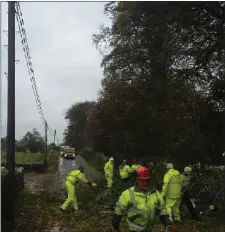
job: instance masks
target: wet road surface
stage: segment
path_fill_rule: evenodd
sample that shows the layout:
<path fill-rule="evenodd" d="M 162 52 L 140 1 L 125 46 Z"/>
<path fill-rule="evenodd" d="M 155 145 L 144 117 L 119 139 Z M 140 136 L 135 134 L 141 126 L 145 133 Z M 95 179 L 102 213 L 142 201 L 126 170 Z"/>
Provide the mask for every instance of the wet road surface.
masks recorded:
<path fill-rule="evenodd" d="M 96 171 L 96 169 L 91 166 L 89 166 L 85 160 L 80 156 L 76 156 L 75 159 L 66 159 L 62 157 L 60 158 L 59 163 L 59 167 L 58 171 L 60 182 L 60 184 L 63 188 L 64 184 L 64 181 L 68 172 L 75 169 L 78 169 L 79 165 L 83 165 L 85 169 L 84 172 L 85 173 L 88 180 L 93 181 L 100 178 L 100 173 Z"/>

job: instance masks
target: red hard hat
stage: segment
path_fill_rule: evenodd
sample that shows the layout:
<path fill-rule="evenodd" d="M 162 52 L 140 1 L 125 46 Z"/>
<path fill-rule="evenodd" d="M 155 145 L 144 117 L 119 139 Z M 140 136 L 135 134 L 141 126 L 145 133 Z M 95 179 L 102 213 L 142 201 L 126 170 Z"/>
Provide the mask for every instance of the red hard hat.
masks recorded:
<path fill-rule="evenodd" d="M 151 176 L 149 172 L 149 169 L 145 167 L 141 167 L 136 170 L 137 174 L 137 176 L 139 179 L 148 180 L 146 179 L 151 179 Z"/>

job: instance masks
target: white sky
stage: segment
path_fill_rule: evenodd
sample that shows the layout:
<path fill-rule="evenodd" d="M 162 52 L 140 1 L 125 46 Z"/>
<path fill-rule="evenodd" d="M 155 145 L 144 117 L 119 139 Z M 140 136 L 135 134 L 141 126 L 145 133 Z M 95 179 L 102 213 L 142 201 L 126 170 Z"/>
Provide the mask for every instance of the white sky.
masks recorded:
<path fill-rule="evenodd" d="M 92 34 L 98 32 L 101 24 L 110 24 L 109 19 L 103 14 L 104 2 L 20 2 L 20 6 L 22 11 L 31 58 L 33 64 L 37 85 L 44 114 L 51 128 L 57 130 L 57 135 L 60 140 L 63 138 L 63 132 L 67 125 L 64 116 L 65 110 L 77 101 L 91 100 L 95 100 L 99 89 L 102 76 L 102 71 L 100 67 L 101 57 L 92 42 Z M 16 36 L 16 60 L 21 60 L 16 66 L 16 139 L 20 139 L 29 130 L 35 128 L 44 135 L 44 128 L 37 109 L 28 73 L 19 33 Z M 2 104 L 2 136 L 6 136 L 7 100 L 7 78 L 3 75 L 7 70 L 7 49 L 3 48 L 3 44 L 7 44 L 7 35 L 1 32 L 2 40 L 1 56 L 2 62 L 2 94 L 1 98 Z M 1 14 L 2 26 L 2 30 L 7 30 L 7 3 L 2 3 L 2 10 Z M 49 142 L 53 141 L 53 135 L 49 137 Z"/>

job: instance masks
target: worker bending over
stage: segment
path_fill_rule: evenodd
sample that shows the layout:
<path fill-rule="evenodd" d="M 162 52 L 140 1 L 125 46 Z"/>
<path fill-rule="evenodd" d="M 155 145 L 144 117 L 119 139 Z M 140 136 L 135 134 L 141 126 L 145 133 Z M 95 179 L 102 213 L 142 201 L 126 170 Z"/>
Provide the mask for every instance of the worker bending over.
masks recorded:
<path fill-rule="evenodd" d="M 144 167 L 140 167 L 137 171 L 137 177 L 135 186 L 132 187 L 124 191 L 121 195 L 116 205 L 112 221 L 112 225 L 115 232 L 120 232 L 119 227 L 122 217 L 126 215 L 126 220 L 128 224 L 130 232 L 151 232 L 153 231 L 155 215 L 159 215 L 160 219 L 163 223 L 168 231 L 172 231 L 171 223 L 167 214 L 162 209 L 164 202 L 160 194 L 151 184 L 151 177 L 148 169 Z"/>
<path fill-rule="evenodd" d="M 181 222 L 180 215 L 181 192 L 181 176 L 180 172 L 174 169 L 172 164 L 170 163 L 166 165 L 167 171 L 163 179 L 163 185 L 161 194 L 162 198 L 165 198 L 165 209 L 169 216 L 171 221 L 173 221 L 173 215 L 174 217 L 174 223 L 179 223 Z"/>
<path fill-rule="evenodd" d="M 112 188 L 113 182 L 113 177 L 114 163 L 114 159 L 111 157 L 108 162 L 106 162 L 104 167 L 105 177 L 107 182 L 107 186 L 109 189 Z"/>
<path fill-rule="evenodd" d="M 78 182 L 82 182 L 93 186 L 94 187 L 98 186 L 94 183 L 89 182 L 86 178 L 85 174 L 83 173 L 84 171 L 84 167 L 81 165 L 80 165 L 78 170 L 74 170 L 69 172 L 66 178 L 65 185 L 67 190 L 68 196 L 66 200 L 60 208 L 61 210 L 65 211 L 70 204 L 72 204 L 74 209 L 74 210 L 78 211 L 78 205 L 76 196 L 75 192 L 76 188 L 75 187 Z"/>

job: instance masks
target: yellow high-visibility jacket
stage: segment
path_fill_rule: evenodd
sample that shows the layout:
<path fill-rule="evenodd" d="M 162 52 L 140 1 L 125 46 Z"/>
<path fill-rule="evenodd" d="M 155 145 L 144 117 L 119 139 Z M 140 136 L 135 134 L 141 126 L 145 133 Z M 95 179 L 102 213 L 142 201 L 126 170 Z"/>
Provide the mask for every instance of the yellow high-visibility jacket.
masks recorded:
<path fill-rule="evenodd" d="M 167 213 L 162 211 L 164 203 L 164 202 L 159 192 L 155 189 L 149 190 L 148 192 L 144 193 L 140 191 L 135 187 L 131 187 L 123 192 L 122 193 L 117 203 L 116 204 L 115 210 L 115 214 L 120 215 L 126 215 L 126 220 L 128 224 L 130 230 L 139 232 L 148 229 L 152 229 L 154 225 L 154 220 L 157 213 L 162 214 L 160 215 L 165 214 Z"/>
<path fill-rule="evenodd" d="M 164 175 L 162 191 L 161 193 L 162 197 L 165 197 L 173 199 L 177 199 L 181 198 L 181 191 L 182 185 L 181 176 L 180 172 L 174 169 L 169 169 L 167 173 Z"/>
<path fill-rule="evenodd" d="M 74 184 L 74 185 L 80 181 L 84 183 L 88 183 L 88 179 L 87 181 L 85 174 L 83 173 L 79 170 L 75 170 L 71 171 L 67 174 L 66 181 L 68 181 L 72 184 Z"/>
<path fill-rule="evenodd" d="M 182 193 L 184 193 L 184 192 L 189 190 L 190 184 L 190 178 L 192 177 L 183 174 L 181 175 L 182 189 Z"/>
<path fill-rule="evenodd" d="M 129 165 L 122 165 L 119 167 L 119 171 L 121 179 L 125 179 L 129 177 L 130 175 L 131 169 Z"/>
<path fill-rule="evenodd" d="M 142 166 L 139 164 L 133 164 L 131 167 L 131 172 L 134 172 L 140 167 Z"/>
<path fill-rule="evenodd" d="M 110 161 L 109 161 L 105 163 L 104 170 L 106 176 L 112 177 L 113 175 L 113 163 Z"/>

